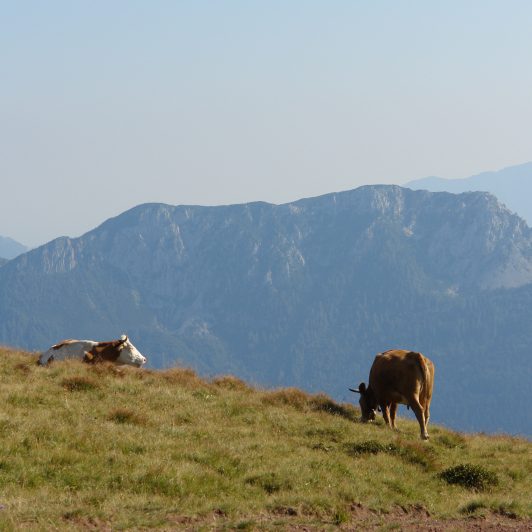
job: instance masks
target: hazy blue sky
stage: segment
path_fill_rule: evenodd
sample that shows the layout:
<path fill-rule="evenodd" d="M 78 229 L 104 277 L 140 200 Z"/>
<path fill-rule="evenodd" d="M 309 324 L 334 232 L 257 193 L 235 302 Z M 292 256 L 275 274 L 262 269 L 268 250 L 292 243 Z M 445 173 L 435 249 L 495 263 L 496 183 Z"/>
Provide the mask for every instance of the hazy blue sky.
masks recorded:
<path fill-rule="evenodd" d="M 34 247 L 61 235 L 78 236 L 130 207 L 146 202 L 213 205 L 261 200 L 280 203 L 369 184 L 405 182 L 430 175 L 455 179 L 532 160 L 532 1 L 363 1 L 230 1 L 41 1 L 5 0 L 0 5 L 0 234 Z"/>

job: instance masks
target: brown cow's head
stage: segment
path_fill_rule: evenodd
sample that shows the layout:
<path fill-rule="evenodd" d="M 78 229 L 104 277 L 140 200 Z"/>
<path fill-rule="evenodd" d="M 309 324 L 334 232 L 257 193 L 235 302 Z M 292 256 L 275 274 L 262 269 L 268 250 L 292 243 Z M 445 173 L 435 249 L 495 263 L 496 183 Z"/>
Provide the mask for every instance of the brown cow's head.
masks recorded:
<path fill-rule="evenodd" d="M 362 421 L 365 422 L 372 421 L 376 419 L 376 405 L 374 406 L 373 394 L 372 394 L 371 390 L 367 389 L 365 383 L 361 382 L 358 390 L 351 389 L 349 390 L 360 394 L 360 398 L 359 402 L 361 410 L 362 416 Z"/>

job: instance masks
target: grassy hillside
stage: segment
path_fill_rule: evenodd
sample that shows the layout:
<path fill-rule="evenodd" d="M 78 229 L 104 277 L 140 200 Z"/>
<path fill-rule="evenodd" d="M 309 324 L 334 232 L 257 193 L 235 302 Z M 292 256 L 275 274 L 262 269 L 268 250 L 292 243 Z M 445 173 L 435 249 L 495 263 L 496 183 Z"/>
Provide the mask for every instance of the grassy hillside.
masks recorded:
<path fill-rule="evenodd" d="M 400 419 L 398 433 L 385 428 L 380 417 L 376 424 L 360 424 L 358 408 L 336 403 L 322 395 L 310 395 L 297 389 L 256 390 L 230 375 L 203 381 L 193 371 L 179 367 L 158 371 L 117 368 L 113 365 L 89 366 L 76 361 L 58 363 L 49 368 L 37 367 L 35 354 L 0 347 L 0 507 L 0 530 L 128 530 L 193 528 L 198 529 L 277 530 L 300 523 L 322 528 L 348 527 L 363 515 L 391 515 L 400 508 L 402 512 L 429 512 L 433 518 L 458 518 L 473 514 L 532 517 L 532 444 L 527 440 L 505 436 L 465 435 L 429 425 L 430 443 L 420 442 L 418 424 Z"/>

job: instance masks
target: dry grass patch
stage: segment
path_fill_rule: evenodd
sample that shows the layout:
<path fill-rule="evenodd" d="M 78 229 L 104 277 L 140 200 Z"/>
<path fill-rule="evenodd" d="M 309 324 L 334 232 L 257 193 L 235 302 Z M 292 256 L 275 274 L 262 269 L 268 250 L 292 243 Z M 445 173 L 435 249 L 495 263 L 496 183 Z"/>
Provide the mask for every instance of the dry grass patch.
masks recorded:
<path fill-rule="evenodd" d="M 93 378 L 89 376 L 85 375 L 70 375 L 70 376 L 63 378 L 61 382 L 61 386 L 67 390 L 72 392 L 79 391 L 88 391 L 97 389 L 101 387 L 100 383 Z"/>
<path fill-rule="evenodd" d="M 244 391 L 249 392 L 253 389 L 249 386 L 242 380 L 236 377 L 228 375 L 214 377 L 213 382 L 216 386 L 229 390 Z"/>
<path fill-rule="evenodd" d="M 106 420 L 121 424 L 129 424 L 145 426 L 148 424 L 147 418 L 126 408 L 117 408 L 108 413 L 106 417 Z"/>
<path fill-rule="evenodd" d="M 200 388 L 209 389 L 210 385 L 205 380 L 198 376 L 196 372 L 189 368 L 176 366 L 169 369 L 158 372 L 158 376 L 161 380 L 173 385 L 185 388 L 185 389 L 194 391 Z"/>
<path fill-rule="evenodd" d="M 294 407 L 299 410 L 302 410 L 309 403 L 309 394 L 304 391 L 297 388 L 284 388 L 263 393 L 262 403 L 269 405 L 288 405 Z"/>

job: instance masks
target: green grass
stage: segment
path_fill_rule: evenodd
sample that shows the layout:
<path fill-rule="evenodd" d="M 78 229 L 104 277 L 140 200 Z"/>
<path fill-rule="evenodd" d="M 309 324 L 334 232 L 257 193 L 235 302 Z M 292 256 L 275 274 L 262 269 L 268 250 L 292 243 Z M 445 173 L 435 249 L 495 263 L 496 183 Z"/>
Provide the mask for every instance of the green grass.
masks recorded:
<path fill-rule="evenodd" d="M 361 506 L 382 515 L 396 508 L 422 507 L 436 517 L 458 517 L 486 512 L 513 517 L 532 517 L 532 444 L 524 439 L 502 435 L 460 434 L 430 424 L 430 442 L 421 442 L 417 423 L 399 418 L 397 432 L 386 428 L 380 417 L 375 424 L 359 423 L 360 411 L 349 404 L 338 404 L 323 395 L 311 395 L 297 389 L 258 390 L 229 375 L 206 381 L 187 368 L 153 371 L 108 365 L 91 366 L 75 361 L 56 362 L 50 367 L 37 367 L 36 355 L 0 347 L 0 507 L 0 531 L 97 529 L 132 530 L 183 528 L 238 530 L 277 529 L 287 522 L 340 528 L 353 519 L 353 509 Z"/>

